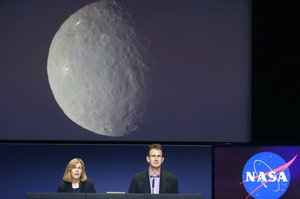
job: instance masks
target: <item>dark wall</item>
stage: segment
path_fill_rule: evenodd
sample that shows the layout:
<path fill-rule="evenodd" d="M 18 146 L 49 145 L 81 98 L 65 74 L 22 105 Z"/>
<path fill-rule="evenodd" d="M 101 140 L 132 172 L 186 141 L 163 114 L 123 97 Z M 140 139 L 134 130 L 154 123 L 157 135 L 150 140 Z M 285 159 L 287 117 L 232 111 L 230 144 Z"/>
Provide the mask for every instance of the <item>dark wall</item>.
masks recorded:
<path fill-rule="evenodd" d="M 298 1 L 281 1 L 276 3 L 276 1 L 265 1 L 253 0 L 253 27 L 252 82 L 252 141 L 256 143 L 298 143 L 300 140 L 299 136 L 300 128 L 300 82 L 299 73 L 297 69 L 300 65 L 299 63 L 300 25 L 299 21 L 300 17 L 300 7 Z"/>

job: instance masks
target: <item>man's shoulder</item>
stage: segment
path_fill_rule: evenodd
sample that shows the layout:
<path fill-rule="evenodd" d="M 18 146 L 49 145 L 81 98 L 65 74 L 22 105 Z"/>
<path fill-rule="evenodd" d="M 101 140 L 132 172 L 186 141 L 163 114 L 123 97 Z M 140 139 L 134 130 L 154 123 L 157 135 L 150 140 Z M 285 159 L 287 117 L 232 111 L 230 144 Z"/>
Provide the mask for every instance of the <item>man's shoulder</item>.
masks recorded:
<path fill-rule="evenodd" d="M 144 171 L 139 172 L 135 174 L 134 174 L 133 178 L 139 178 L 143 177 L 147 174 L 147 170 L 142 170 Z"/>
<path fill-rule="evenodd" d="M 162 169 L 161 174 L 162 176 L 168 178 L 172 178 L 177 179 L 177 176 L 174 174 L 170 172 L 163 170 Z"/>

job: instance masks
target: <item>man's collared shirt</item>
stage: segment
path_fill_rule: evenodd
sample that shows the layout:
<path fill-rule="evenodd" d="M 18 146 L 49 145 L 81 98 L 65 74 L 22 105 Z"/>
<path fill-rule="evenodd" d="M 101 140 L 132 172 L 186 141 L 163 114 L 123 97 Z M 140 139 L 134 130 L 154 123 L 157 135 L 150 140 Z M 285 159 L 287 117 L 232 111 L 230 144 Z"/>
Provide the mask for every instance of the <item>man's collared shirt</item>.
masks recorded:
<path fill-rule="evenodd" d="M 150 185 L 151 194 L 159 194 L 160 177 L 160 175 L 156 175 L 156 176 L 151 174 L 149 170 L 149 177 L 150 175 L 149 179 Z"/>

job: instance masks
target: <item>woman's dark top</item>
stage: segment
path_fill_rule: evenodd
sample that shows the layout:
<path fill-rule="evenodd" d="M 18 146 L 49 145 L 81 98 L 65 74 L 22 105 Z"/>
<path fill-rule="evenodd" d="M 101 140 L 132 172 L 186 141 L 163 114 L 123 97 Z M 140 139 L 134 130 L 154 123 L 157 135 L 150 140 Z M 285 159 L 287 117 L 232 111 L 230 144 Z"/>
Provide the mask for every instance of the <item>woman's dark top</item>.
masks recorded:
<path fill-rule="evenodd" d="M 86 180 L 85 182 L 81 182 L 79 188 L 79 192 L 82 193 L 96 193 L 96 191 L 92 180 Z M 57 191 L 57 193 L 73 193 L 72 183 L 63 181 L 61 181 L 58 186 Z"/>

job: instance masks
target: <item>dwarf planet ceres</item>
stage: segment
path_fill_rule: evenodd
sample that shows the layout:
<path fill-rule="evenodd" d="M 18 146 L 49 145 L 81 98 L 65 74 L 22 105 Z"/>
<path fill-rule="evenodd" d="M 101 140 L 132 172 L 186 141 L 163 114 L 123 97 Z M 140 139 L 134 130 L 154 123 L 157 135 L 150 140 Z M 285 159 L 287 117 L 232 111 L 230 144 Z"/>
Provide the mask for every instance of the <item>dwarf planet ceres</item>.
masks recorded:
<path fill-rule="evenodd" d="M 129 134 L 138 129 L 144 122 L 150 107 L 149 101 L 151 72 L 150 59 L 147 52 L 150 41 L 138 33 L 136 26 L 130 14 L 124 9 L 114 0 L 102 0 L 90 4 L 80 9 L 69 17 L 61 26 L 55 35 L 51 43 L 48 57 L 47 70 L 50 86 L 56 101 L 65 114 L 74 122 L 80 126 L 88 130 L 101 135 L 112 136 L 124 136 Z"/>

